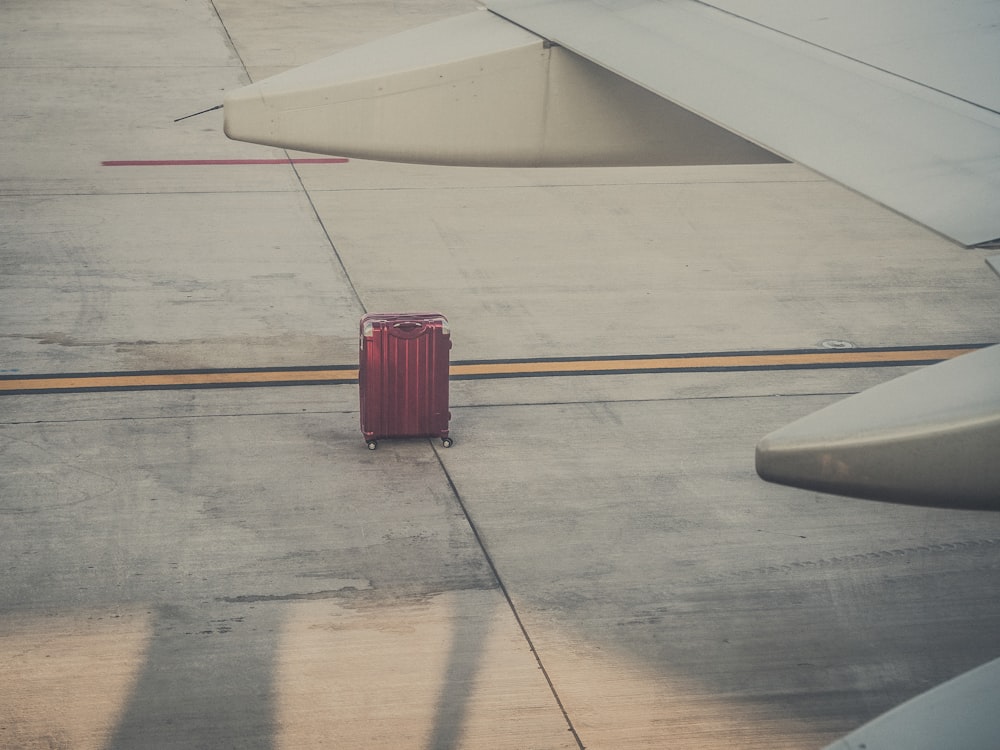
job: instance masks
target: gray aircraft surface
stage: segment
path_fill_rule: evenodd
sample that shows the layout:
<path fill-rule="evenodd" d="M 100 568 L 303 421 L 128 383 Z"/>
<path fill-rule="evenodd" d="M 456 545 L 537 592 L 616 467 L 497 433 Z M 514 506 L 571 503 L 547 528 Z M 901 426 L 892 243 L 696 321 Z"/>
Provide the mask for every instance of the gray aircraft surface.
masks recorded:
<path fill-rule="evenodd" d="M 999 1 L 943 0 L 846 2 L 830 0 L 488 0 L 486 9 L 364 45 L 232 92 L 225 99 L 225 131 L 230 138 L 303 151 L 366 159 L 447 165 L 522 166 L 680 165 L 796 161 L 967 247 L 992 247 L 1000 238 L 1000 5 Z M 766 436 L 757 446 L 757 471 L 768 481 L 853 497 L 941 507 L 1000 510 L 1000 346 L 990 346 L 858 394 Z M 906 704 L 839 742 L 835 747 L 988 747 L 1000 736 L 1000 718 L 992 709 L 1000 692 L 1000 662 L 993 662 Z"/>

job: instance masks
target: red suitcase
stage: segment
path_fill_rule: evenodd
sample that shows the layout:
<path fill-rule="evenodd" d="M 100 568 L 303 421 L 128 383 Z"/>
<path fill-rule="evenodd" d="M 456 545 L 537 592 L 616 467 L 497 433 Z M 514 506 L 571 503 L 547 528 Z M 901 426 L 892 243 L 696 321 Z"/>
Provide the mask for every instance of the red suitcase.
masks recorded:
<path fill-rule="evenodd" d="M 362 317 L 360 324 L 360 355 L 359 370 L 361 430 L 370 450 L 375 450 L 379 438 L 420 436 L 441 437 L 443 447 L 450 447 L 453 441 L 449 436 L 449 365 L 451 344 L 449 323 L 443 315 L 435 313 L 385 314 L 371 313 Z"/>

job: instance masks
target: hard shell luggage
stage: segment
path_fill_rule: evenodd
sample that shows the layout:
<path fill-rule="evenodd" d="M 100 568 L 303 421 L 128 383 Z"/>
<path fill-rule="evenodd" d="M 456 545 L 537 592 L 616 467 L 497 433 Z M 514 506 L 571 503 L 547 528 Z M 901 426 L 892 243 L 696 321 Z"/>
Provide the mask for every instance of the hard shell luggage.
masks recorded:
<path fill-rule="evenodd" d="M 451 344 L 450 329 L 446 317 L 438 313 L 368 313 L 360 320 L 360 350 L 359 373 L 361 430 L 369 448 L 375 450 L 379 438 L 428 436 L 441 438 L 443 447 L 450 447 L 452 440 L 449 436 L 449 365 Z"/>

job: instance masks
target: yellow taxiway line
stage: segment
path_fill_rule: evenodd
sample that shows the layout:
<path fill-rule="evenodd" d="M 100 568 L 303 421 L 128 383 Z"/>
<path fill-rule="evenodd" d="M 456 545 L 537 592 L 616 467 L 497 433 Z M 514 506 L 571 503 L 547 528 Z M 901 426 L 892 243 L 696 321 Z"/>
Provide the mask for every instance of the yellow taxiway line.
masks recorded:
<path fill-rule="evenodd" d="M 948 359 L 982 348 L 985 344 L 968 345 L 870 349 L 803 350 L 772 352 L 736 352 L 579 358 L 545 358 L 514 360 L 460 361 L 451 363 L 450 374 L 453 379 L 486 379 L 493 378 L 674 372 L 707 372 L 732 371 L 924 365 Z M 14 394 L 89 391 L 311 385 L 358 382 L 358 369 L 352 366 L 228 369 L 78 374 L 0 375 L 0 394 Z"/>

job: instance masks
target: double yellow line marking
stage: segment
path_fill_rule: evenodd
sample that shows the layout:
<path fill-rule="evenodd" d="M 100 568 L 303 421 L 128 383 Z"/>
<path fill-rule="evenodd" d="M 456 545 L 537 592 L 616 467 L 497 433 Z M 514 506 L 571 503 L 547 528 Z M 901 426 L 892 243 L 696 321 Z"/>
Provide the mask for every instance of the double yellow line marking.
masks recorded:
<path fill-rule="evenodd" d="M 544 358 L 516 360 L 460 361 L 452 363 L 450 373 L 453 380 L 574 375 L 630 374 L 668 372 L 699 372 L 897 366 L 931 364 L 981 348 L 987 344 L 970 345 L 875 349 L 802 350 L 764 353 L 748 352 L 583 358 Z M 0 375 L 0 394 L 12 394 L 128 390 L 313 385 L 357 382 L 358 372 L 355 366 L 231 369 L 54 375 Z"/>
<path fill-rule="evenodd" d="M 265 370 L 219 370 L 86 374 L 34 376 L 21 378 L 13 377 L 0 380 L 0 392 L 56 392 L 137 389 L 166 389 L 200 387 L 233 387 L 318 384 L 357 381 L 357 369 L 269 369 Z"/>
<path fill-rule="evenodd" d="M 978 349 L 982 345 L 964 345 L 960 347 L 941 347 L 894 349 L 852 349 L 795 351 L 791 352 L 690 354 L 628 357 L 544 359 L 504 362 L 494 361 L 484 362 L 454 363 L 451 368 L 451 377 L 507 377 L 574 374 L 608 374 L 683 371 L 738 371 L 758 369 L 834 368 L 860 366 L 913 365 L 934 363 Z"/>

